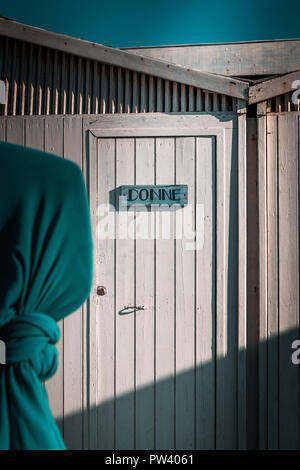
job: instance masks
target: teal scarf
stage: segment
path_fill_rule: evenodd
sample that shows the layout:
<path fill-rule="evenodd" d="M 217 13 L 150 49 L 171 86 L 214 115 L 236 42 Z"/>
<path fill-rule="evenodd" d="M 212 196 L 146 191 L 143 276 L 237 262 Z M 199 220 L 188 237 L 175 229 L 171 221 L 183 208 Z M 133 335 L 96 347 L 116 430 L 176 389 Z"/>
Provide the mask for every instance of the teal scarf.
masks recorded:
<path fill-rule="evenodd" d="M 6 345 L 6 364 L 0 366 L 0 449 L 65 449 L 65 445 L 49 407 L 46 390 L 43 382 L 52 376 L 57 368 L 58 357 L 55 345 L 59 338 L 59 330 L 56 322 L 78 309 L 87 298 L 91 289 L 93 269 L 93 251 L 89 208 L 84 180 L 80 168 L 73 163 L 53 155 L 15 145 L 0 142 L 0 339 Z"/>

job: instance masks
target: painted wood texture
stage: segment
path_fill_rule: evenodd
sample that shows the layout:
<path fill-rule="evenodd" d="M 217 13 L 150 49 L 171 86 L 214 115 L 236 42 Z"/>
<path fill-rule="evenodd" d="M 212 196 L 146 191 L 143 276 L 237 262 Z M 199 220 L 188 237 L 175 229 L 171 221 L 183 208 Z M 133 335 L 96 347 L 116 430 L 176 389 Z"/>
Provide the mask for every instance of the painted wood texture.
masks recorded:
<path fill-rule="evenodd" d="M 299 371 L 297 366 L 293 364 L 291 358 L 293 350 L 291 346 L 293 341 L 299 337 L 299 191 L 299 113 L 283 113 L 259 118 L 258 135 L 258 143 L 260 167 L 259 173 L 260 239 L 260 340 L 259 358 L 260 378 L 260 448 L 265 449 L 299 449 Z"/>
<path fill-rule="evenodd" d="M 171 126 L 170 118 L 161 116 L 161 136 L 140 136 L 136 125 L 144 126 L 144 119 L 132 116 L 132 126 L 120 125 L 123 119 L 110 117 L 89 123 L 86 118 L 86 127 L 91 128 L 94 135 L 90 157 L 90 178 L 94 179 L 93 192 L 96 184 L 93 174 L 96 160 L 99 180 L 97 197 L 91 195 L 100 205 L 109 203 L 109 191 L 120 185 L 149 184 L 161 185 L 187 183 L 190 189 L 190 207 L 167 213 L 170 238 L 163 239 L 162 212 L 151 213 L 149 222 L 146 212 L 136 212 L 136 219 L 129 217 L 133 239 L 98 240 L 95 264 L 99 281 L 107 287 L 107 295 L 98 299 L 91 318 L 91 329 L 98 329 L 101 352 L 91 378 L 92 383 L 101 376 L 101 383 L 96 392 L 96 407 L 99 418 L 92 433 L 98 436 L 97 448 L 195 449 L 240 448 L 237 425 L 239 417 L 236 393 L 238 382 L 238 324 L 237 219 L 238 215 L 237 128 L 227 121 L 225 135 L 221 138 L 220 130 L 209 129 L 209 120 L 204 117 L 197 129 L 197 136 L 193 135 L 193 117 L 182 117 L 182 121 L 190 131 L 190 135 L 182 136 L 182 129 Z M 147 221 L 158 239 L 134 238 L 134 233 Z M 117 236 L 125 225 L 124 212 L 116 212 L 114 216 Z M 183 240 L 178 237 L 184 210 L 192 216 L 184 225 L 187 232 Z M 186 249 L 186 243 L 192 245 L 191 231 L 195 230 L 200 250 Z M 93 225 L 99 227 L 101 218 L 97 217 Z M 95 344 L 95 354 L 99 354 L 99 344 Z M 99 319 L 106 323 L 99 329 Z M 144 310 L 134 309 L 143 304 Z"/>
<path fill-rule="evenodd" d="M 84 394 L 86 389 L 83 385 L 86 381 L 86 371 L 84 366 L 86 337 L 83 332 L 83 307 L 59 323 L 61 338 L 57 346 L 59 353 L 59 366 L 55 376 L 46 383 L 51 408 L 66 442 L 67 447 L 71 449 L 83 448 L 83 433 L 86 416 L 84 411 L 86 398 Z M 82 167 L 82 117 L 61 118 L 55 117 L 31 117 L 25 118 L 15 117 L 1 122 L 1 139 L 56 154 L 74 161 Z"/>
<path fill-rule="evenodd" d="M 257 255 L 259 247 L 258 212 L 258 161 L 257 128 L 257 118 L 247 118 L 247 223 L 247 346 L 246 350 L 247 370 L 247 396 L 248 398 L 246 406 L 247 426 L 247 449 L 258 449 L 258 346 L 259 342 L 258 335 L 259 313 L 258 299 L 259 292 L 258 285 L 259 275 L 258 277 L 259 260 Z"/>
<path fill-rule="evenodd" d="M 6 85 L 6 105 L 0 105 L 0 115 L 31 115 L 105 113 L 134 113 L 171 111 L 192 112 L 212 111 L 212 101 L 214 111 L 228 111 L 235 110 L 235 99 L 222 94 L 214 94 L 204 90 L 204 86 L 200 81 L 195 85 L 190 85 L 187 94 L 187 86 L 177 83 L 174 75 L 166 79 L 149 75 L 150 68 L 143 73 L 126 69 L 126 65 L 119 66 L 109 65 L 99 61 L 86 58 L 63 51 L 46 48 L 44 44 L 34 44 L 0 36 L 0 79 L 4 80 Z"/>
<path fill-rule="evenodd" d="M 282 74 L 299 70 L 300 60 L 300 40 L 278 40 L 276 41 L 258 41 L 239 43 L 217 44 L 207 44 L 152 47 L 130 48 L 123 48 L 125 50 L 141 55 L 172 62 L 183 66 L 197 68 L 206 72 L 232 76 L 244 76 L 261 75 Z"/>

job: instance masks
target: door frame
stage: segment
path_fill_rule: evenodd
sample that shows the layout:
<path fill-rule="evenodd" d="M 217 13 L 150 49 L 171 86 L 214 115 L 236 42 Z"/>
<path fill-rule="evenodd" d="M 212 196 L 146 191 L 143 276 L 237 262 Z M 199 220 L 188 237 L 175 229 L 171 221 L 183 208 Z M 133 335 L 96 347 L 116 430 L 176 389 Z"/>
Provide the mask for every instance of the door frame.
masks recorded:
<path fill-rule="evenodd" d="M 97 153 L 97 139 L 103 137 L 140 137 L 193 136 L 216 136 L 216 172 L 221 172 L 226 164 L 225 145 L 226 130 L 236 129 L 237 134 L 237 167 L 238 171 L 237 182 L 238 207 L 237 211 L 238 225 L 238 348 L 237 433 L 237 448 L 246 449 L 247 443 L 246 393 L 247 391 L 246 376 L 247 317 L 246 304 L 247 306 L 246 290 L 247 238 L 246 234 L 247 224 L 246 210 L 247 204 L 246 193 L 247 189 L 246 172 L 246 119 L 245 108 L 241 108 L 239 113 L 230 112 L 220 113 L 182 113 L 108 114 L 86 117 L 83 121 L 83 169 L 86 174 L 87 183 L 89 194 L 93 233 L 95 233 L 96 221 L 96 204 L 95 179 L 93 170 Z M 96 287 L 98 280 L 95 274 L 91 294 L 88 302 L 90 338 L 88 340 L 89 346 L 89 407 L 97 406 L 97 379 L 93 371 L 97 371 L 97 359 L 94 354 L 97 347 Z M 216 321 L 218 325 L 222 325 L 222 331 L 218 331 L 216 338 L 216 350 L 218 354 L 226 356 L 227 337 L 226 332 L 226 320 L 222 312 L 227 310 L 226 303 L 225 280 L 223 274 L 223 270 L 226 265 L 225 257 L 224 238 L 220 239 L 217 245 L 217 258 L 222 261 L 222 269 L 217 271 L 216 281 L 218 296 L 216 307 Z M 221 417 L 218 434 L 221 449 L 226 431 L 225 426 L 225 395 L 221 392 L 222 399 L 216 404 L 218 412 Z M 216 230 L 226 235 L 225 222 L 225 206 L 222 197 L 217 197 L 216 204 L 218 214 Z M 89 440 L 91 448 L 97 448 L 97 423 L 91 418 L 89 425 Z M 224 195 L 225 183 L 224 178 L 220 178 L 217 187 L 217 195 Z M 225 369 L 217 373 L 223 376 L 221 383 L 225 382 Z"/>

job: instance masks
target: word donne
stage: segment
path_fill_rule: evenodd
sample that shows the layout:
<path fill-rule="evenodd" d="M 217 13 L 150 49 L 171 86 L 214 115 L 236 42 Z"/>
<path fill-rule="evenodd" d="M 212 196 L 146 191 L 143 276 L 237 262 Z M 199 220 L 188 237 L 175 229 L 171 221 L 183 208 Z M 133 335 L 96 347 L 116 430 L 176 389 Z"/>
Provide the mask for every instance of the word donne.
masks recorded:
<path fill-rule="evenodd" d="M 187 185 L 165 185 L 167 186 L 159 185 L 153 186 L 123 186 L 120 188 L 121 202 L 122 206 L 130 206 L 136 204 L 150 205 L 157 204 L 169 204 L 167 205 L 177 204 L 182 206 L 187 204 L 187 193 L 188 189 Z"/>

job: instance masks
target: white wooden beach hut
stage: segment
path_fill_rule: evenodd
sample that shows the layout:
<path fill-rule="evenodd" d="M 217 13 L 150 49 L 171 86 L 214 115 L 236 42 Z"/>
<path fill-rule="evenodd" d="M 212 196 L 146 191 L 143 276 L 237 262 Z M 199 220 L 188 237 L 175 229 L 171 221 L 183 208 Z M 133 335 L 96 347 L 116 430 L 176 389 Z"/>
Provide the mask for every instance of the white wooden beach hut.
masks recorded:
<path fill-rule="evenodd" d="M 192 449 L 299 448 L 299 369 L 291 361 L 291 343 L 299 337 L 299 177 L 299 105 L 292 100 L 295 80 L 300 79 L 300 40 L 247 43 L 116 49 L 32 27 L 0 17 L 0 79 L 5 81 L 6 99 L 0 108 L 0 139 L 58 154 L 79 164 L 86 178 L 95 240 L 95 277 L 90 299 L 80 310 L 61 323 L 60 364 L 57 374 L 47 385 L 52 409 L 70 449 Z M 160 212 L 150 215 L 157 237 L 144 238 L 100 237 L 98 231 L 102 204 L 109 204 L 112 191 L 123 185 L 188 185 L 189 206 L 167 212 L 171 226 L 191 210 L 190 227 L 203 242 L 199 249 L 185 249 L 189 237 L 164 239 L 158 235 Z M 116 211 L 113 216 L 118 231 L 122 225 L 122 212 Z M 137 212 L 131 229 L 135 234 L 143 213 Z"/>

